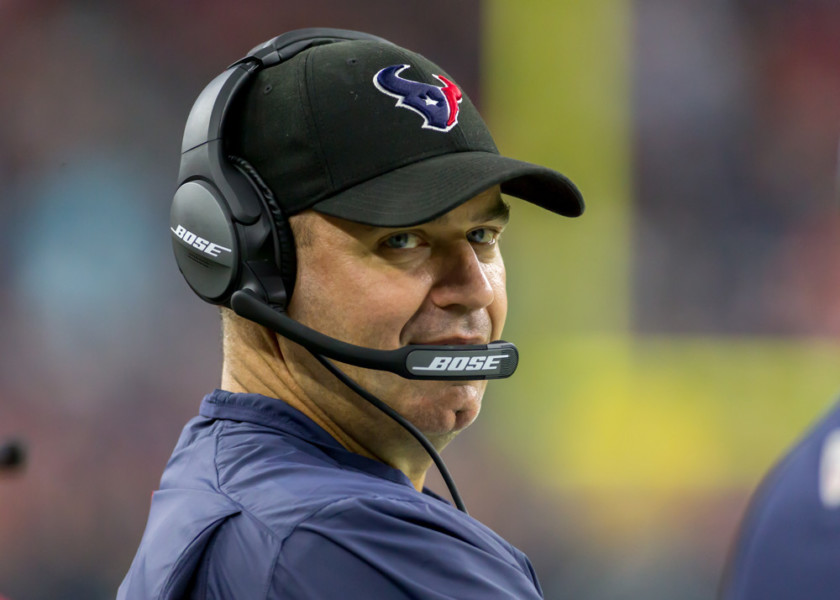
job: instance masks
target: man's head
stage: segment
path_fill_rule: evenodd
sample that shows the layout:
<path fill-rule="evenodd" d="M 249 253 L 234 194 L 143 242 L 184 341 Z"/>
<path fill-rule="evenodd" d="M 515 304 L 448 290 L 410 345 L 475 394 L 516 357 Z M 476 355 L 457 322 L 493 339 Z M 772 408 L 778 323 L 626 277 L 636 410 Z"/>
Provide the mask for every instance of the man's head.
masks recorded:
<path fill-rule="evenodd" d="M 262 44 L 207 85 L 194 104 L 185 129 L 179 180 L 171 211 L 173 247 L 179 267 L 194 291 L 208 302 L 229 306 L 236 291 L 250 289 L 272 305 L 285 305 L 289 294 L 273 281 L 280 278 L 291 293 L 294 270 L 293 246 L 286 226 L 290 217 L 308 209 L 370 226 L 401 227 L 427 222 L 449 211 L 496 184 L 504 192 L 568 217 L 583 213 L 583 199 L 575 186 L 562 174 L 547 168 L 500 156 L 486 125 L 454 78 L 423 57 L 368 34 L 339 30 L 295 30 Z"/>
<path fill-rule="evenodd" d="M 232 214 L 231 247 L 247 238 L 256 242 L 239 253 L 243 272 L 258 279 L 267 273 L 261 287 L 275 304 L 283 295 L 272 296 L 271 282 L 278 280 L 266 266 L 266 229 L 273 229 L 275 242 L 294 240 L 280 263 L 298 267 L 284 274 L 288 316 L 326 335 L 361 346 L 388 351 L 408 344 L 477 344 L 499 339 L 506 315 L 505 272 L 497 242 L 508 216 L 501 192 L 517 196 L 562 215 L 577 216 L 583 211 L 583 200 L 572 182 L 551 169 L 500 156 L 486 125 L 454 78 L 423 57 L 384 41 L 364 39 L 316 44 L 290 56 L 273 41 L 257 48 L 262 65 L 244 79 L 241 73 L 221 76 L 204 92 L 206 121 L 191 114 L 185 135 L 181 183 L 231 170 L 225 166 L 204 168 L 197 152 L 214 143 L 214 111 L 220 111 L 218 137 L 224 132 L 224 154 L 260 191 L 263 219 L 253 222 L 253 210 L 236 198 L 218 212 Z M 348 373 L 364 387 L 395 405 L 425 432 L 442 440 L 471 422 L 478 410 L 485 382 L 409 381 L 389 373 L 351 367 Z M 277 336 L 275 349 L 301 392 L 322 391 L 348 397 L 347 391 L 324 371 L 304 349 Z M 177 201 L 173 205 L 173 232 L 180 240 L 181 254 L 192 228 L 174 224 L 199 201 Z M 219 295 L 201 295 L 211 301 L 227 305 L 232 292 L 249 287 L 244 278 Z M 184 274 L 199 294 L 188 273 L 208 257 L 178 260 Z M 351 410 L 372 411 L 359 402 Z M 224 89 L 240 90 L 226 98 Z"/>

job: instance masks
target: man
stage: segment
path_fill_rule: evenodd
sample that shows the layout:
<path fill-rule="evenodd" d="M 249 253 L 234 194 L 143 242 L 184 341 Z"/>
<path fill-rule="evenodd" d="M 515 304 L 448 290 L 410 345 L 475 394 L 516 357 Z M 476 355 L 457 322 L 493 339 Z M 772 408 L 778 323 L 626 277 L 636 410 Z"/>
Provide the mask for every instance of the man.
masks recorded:
<path fill-rule="evenodd" d="M 738 538 L 733 547 L 720 595 L 721 600 L 826 600 L 840 597 L 840 470 L 840 406 L 836 406 L 813 426 L 767 475 L 757 490 L 743 519 Z"/>
<path fill-rule="evenodd" d="M 172 211 L 173 246 L 182 272 L 201 298 L 222 305 L 224 359 L 221 388 L 205 397 L 198 416 L 186 426 L 156 492 L 143 541 L 119 592 L 119 599 L 160 598 L 538 598 L 543 595 L 528 559 L 495 533 L 423 487 L 426 473 L 440 450 L 478 416 L 487 379 L 513 372 L 514 346 L 498 343 L 506 317 L 505 269 L 497 242 L 509 218 L 502 190 L 568 216 L 578 216 L 584 207 L 578 190 L 560 173 L 500 156 L 481 118 L 453 78 L 421 56 L 366 34 L 333 30 L 305 30 L 274 38 L 213 81 L 200 96 L 188 120 L 180 180 Z M 338 368 L 325 355 L 342 361 Z"/>

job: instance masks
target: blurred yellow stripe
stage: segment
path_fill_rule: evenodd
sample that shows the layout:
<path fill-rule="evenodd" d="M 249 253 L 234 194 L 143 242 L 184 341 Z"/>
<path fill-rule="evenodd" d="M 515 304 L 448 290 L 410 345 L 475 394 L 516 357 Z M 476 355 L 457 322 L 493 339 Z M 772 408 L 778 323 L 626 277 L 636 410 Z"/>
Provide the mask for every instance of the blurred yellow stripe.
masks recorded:
<path fill-rule="evenodd" d="M 840 345 L 818 340 L 732 339 L 663 337 L 632 340 L 624 336 L 577 336 L 520 343 L 522 362 L 514 378 L 493 385 L 483 417 L 495 427 L 499 441 L 547 484 L 563 487 L 680 490 L 752 486 L 773 462 L 833 402 L 840 389 Z"/>
<path fill-rule="evenodd" d="M 505 249 L 507 259 L 517 267 L 511 272 L 512 326 L 528 330 L 551 328 L 556 331 L 626 331 L 629 322 L 630 226 L 630 158 L 629 89 L 630 6 L 626 0 L 559 2 L 555 0 L 496 0 L 485 3 L 485 57 L 483 77 L 484 113 L 503 153 L 556 168 L 571 178 L 582 189 L 588 208 L 582 219 L 554 218 L 539 209 L 517 204 Z M 531 269 L 521 267 L 526 262 L 536 266 Z"/>
<path fill-rule="evenodd" d="M 503 153 L 554 167 L 569 175 L 582 189 L 589 207 L 581 220 L 560 219 L 523 203 L 515 204 L 512 223 L 501 242 L 507 262 L 511 310 L 505 336 L 519 345 L 523 359 L 518 373 L 510 380 L 491 385 L 483 420 L 494 428 L 495 437 L 532 469 L 535 477 L 553 486 L 606 491 L 616 488 L 667 491 L 752 486 L 792 441 L 829 405 L 840 390 L 840 345 L 811 340 L 666 337 L 636 339 L 629 335 L 631 254 L 631 129 L 630 74 L 632 17 L 630 1 L 493 0 L 485 3 L 484 111 Z"/>

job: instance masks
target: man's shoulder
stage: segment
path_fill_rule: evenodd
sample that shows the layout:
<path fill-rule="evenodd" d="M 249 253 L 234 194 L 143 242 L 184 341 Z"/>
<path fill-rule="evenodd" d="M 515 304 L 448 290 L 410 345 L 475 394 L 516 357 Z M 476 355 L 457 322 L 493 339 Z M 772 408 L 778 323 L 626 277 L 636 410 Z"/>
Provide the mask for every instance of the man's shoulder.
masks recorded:
<path fill-rule="evenodd" d="M 458 512 L 443 501 L 416 491 L 404 477 L 386 465 L 372 465 L 373 461 L 358 456 L 348 462 L 346 451 L 319 445 L 273 428 L 246 422 L 195 419 L 188 424 L 164 474 L 162 488 L 180 499 L 187 511 L 197 503 L 226 503 L 259 522 L 281 541 L 301 522 L 337 511 L 375 510 L 384 514 L 399 514 L 417 511 L 436 515 L 439 520 Z M 210 495 L 197 494 L 198 490 Z"/>
<path fill-rule="evenodd" d="M 345 534 L 350 538 L 358 532 L 373 536 L 386 536 L 393 540 L 403 537 L 415 540 L 440 540 L 441 536 L 483 549 L 510 560 L 519 561 L 521 553 L 491 529 L 435 496 L 417 491 L 403 475 L 388 467 L 358 456 L 349 459 L 345 450 L 322 446 L 268 427 L 243 422 L 219 421 L 214 424 L 214 473 L 205 480 L 214 481 L 214 491 L 242 513 L 234 519 L 228 519 L 223 529 L 258 528 L 273 540 L 272 544 L 278 549 L 295 533 L 321 531 L 333 536 Z"/>
<path fill-rule="evenodd" d="M 388 597 L 394 587 L 427 585 L 430 565 L 442 588 L 464 577 L 448 569 L 468 562 L 472 572 L 468 587 L 491 588 L 518 590 L 514 597 L 532 598 L 539 588 L 527 557 L 490 529 L 436 497 L 416 491 L 404 476 L 397 477 L 389 466 L 368 464 L 363 457 L 348 457 L 342 449 L 317 444 L 258 424 L 196 418 L 187 426 L 167 468 L 160 491 L 155 493 L 146 534 L 131 570 L 124 583 L 121 598 L 142 597 L 149 585 L 173 598 L 187 585 L 199 585 L 219 590 L 222 597 L 244 597 L 258 589 L 326 585 L 331 576 L 337 586 L 364 572 L 369 585 L 382 587 L 381 597 Z M 334 597 L 340 590 L 329 589 L 318 597 Z M 324 556 L 330 556 L 331 565 L 322 565 Z"/>
<path fill-rule="evenodd" d="M 348 497 L 323 505 L 319 510 L 300 522 L 285 540 L 278 553 L 272 578 L 273 589 L 293 591 L 293 597 L 307 589 L 318 590 L 312 597 L 371 597 L 382 598 L 439 596 L 449 598 L 540 598 L 540 588 L 532 567 L 526 556 L 484 525 L 445 503 L 415 492 L 414 496 L 368 495 Z M 363 583 L 364 595 L 342 591 L 349 582 Z"/>
<path fill-rule="evenodd" d="M 410 545 L 416 549 L 424 547 L 429 554 L 450 544 L 460 544 L 487 552 L 513 564 L 527 562 L 523 554 L 503 538 L 481 522 L 458 510 L 451 505 L 428 495 L 411 490 L 407 493 L 397 494 L 384 490 L 380 494 L 373 491 L 335 498 L 328 502 L 321 502 L 316 510 L 297 523 L 293 535 L 304 536 L 314 536 L 339 543 L 360 537 L 373 542 L 373 546 L 393 544 L 395 548 L 410 540 Z"/>
<path fill-rule="evenodd" d="M 208 574 L 217 572 L 220 564 L 252 575 L 254 580 L 263 580 L 272 569 L 272 564 L 284 541 L 300 524 L 351 498 L 387 499 L 391 504 L 406 501 L 409 495 L 424 497 L 406 486 L 342 467 L 327 451 L 275 429 L 257 424 L 196 417 L 186 425 L 163 474 L 160 489 L 153 494 L 146 530 L 135 560 L 121 590 L 120 598 L 175 597 L 191 582 L 202 563 Z"/>

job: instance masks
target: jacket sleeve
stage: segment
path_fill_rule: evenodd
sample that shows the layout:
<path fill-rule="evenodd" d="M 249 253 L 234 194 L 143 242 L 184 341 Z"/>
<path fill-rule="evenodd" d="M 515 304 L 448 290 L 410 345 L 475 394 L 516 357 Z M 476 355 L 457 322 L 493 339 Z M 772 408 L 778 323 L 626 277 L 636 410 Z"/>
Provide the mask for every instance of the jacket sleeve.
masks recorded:
<path fill-rule="evenodd" d="M 389 499 L 352 498 L 331 504 L 300 524 L 284 542 L 279 557 L 269 598 L 321 599 L 325 598 L 362 599 L 376 598 L 383 600 L 413 598 L 427 600 L 480 600 L 510 599 L 531 600 L 542 598 L 541 590 L 527 558 L 483 525 L 445 505 L 436 508 L 428 503 Z"/>
<path fill-rule="evenodd" d="M 195 490 L 165 490 L 155 492 L 145 533 L 132 564 L 117 593 L 117 600 L 178 600 L 186 594 L 206 546 L 213 538 L 217 530 L 230 518 L 239 513 L 239 509 L 221 495 Z"/>

